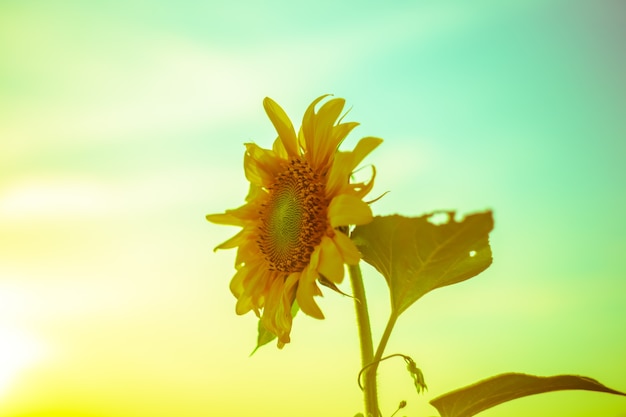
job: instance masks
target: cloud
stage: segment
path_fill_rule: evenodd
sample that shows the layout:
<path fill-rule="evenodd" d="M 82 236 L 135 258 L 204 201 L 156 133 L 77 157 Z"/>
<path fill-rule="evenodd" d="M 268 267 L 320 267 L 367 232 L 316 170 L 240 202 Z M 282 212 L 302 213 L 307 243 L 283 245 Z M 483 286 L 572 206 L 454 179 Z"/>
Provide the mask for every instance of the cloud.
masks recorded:
<path fill-rule="evenodd" d="M 79 215 L 102 213 L 102 208 L 107 206 L 107 197 L 105 192 L 93 184 L 86 182 L 74 180 L 66 181 L 52 181 L 43 179 L 38 181 L 32 181 L 16 184 L 4 191 L 0 196 L 0 217 L 6 221 L 25 219 L 32 219 L 33 217 L 74 218 Z"/>
<path fill-rule="evenodd" d="M 147 214 L 167 210 L 172 207 L 182 207 L 199 202 L 205 204 L 211 201 L 222 201 L 232 195 L 232 189 L 240 188 L 243 196 L 246 190 L 243 175 L 225 175 L 221 167 L 179 167 L 169 169 L 160 169 L 153 167 L 145 173 L 119 179 L 100 180 L 70 176 L 36 177 L 14 182 L 0 192 L 0 224 L 14 224 L 18 222 L 91 219 L 102 218 L 113 218 L 120 215 Z M 215 186 L 210 185 L 213 180 L 218 181 Z M 206 193 L 199 192 L 206 189 Z"/>
<path fill-rule="evenodd" d="M 426 9 L 395 9 L 364 17 L 365 21 L 349 21 L 344 24 L 296 33 L 289 37 L 255 39 L 251 32 L 247 44 L 229 44 L 228 39 L 191 37 L 158 27 L 134 26 L 119 22 L 99 20 L 86 16 L 74 20 L 54 14 L 50 17 L 34 10 L 11 16 L 3 30 L 12 43 L 1 46 L 8 58 L 5 62 L 7 74 L 17 80 L 13 94 L 5 97 L 8 112 L 0 129 L 0 136 L 9 139 L 8 151 L 19 151 L 42 142 L 69 143 L 80 141 L 138 140 L 157 134 L 182 132 L 221 125 L 258 113 L 262 97 L 273 93 L 285 100 L 296 100 L 312 85 L 325 85 L 359 63 L 372 60 L 395 44 L 410 39 L 413 45 L 456 27 L 473 14 L 464 9 L 443 7 Z"/>

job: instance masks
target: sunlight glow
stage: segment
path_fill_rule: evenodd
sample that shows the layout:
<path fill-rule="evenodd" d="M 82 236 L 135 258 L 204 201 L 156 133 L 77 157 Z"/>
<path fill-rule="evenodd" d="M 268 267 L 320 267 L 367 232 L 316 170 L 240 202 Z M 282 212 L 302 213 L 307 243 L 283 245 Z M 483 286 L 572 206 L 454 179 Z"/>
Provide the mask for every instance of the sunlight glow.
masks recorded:
<path fill-rule="evenodd" d="M 21 371 L 26 369 L 42 359 L 45 355 L 46 349 L 43 343 L 32 335 L 6 327 L 0 327 L 0 398 L 4 397 L 9 389 L 11 384 Z"/>
<path fill-rule="evenodd" d="M 100 211 L 106 201 L 101 192 L 91 184 L 74 180 L 61 182 L 53 182 L 45 180 L 37 180 L 15 185 L 0 196 L 0 215 L 10 219 L 40 217 L 56 217 L 60 216 L 69 217 L 79 214 L 83 215 Z"/>

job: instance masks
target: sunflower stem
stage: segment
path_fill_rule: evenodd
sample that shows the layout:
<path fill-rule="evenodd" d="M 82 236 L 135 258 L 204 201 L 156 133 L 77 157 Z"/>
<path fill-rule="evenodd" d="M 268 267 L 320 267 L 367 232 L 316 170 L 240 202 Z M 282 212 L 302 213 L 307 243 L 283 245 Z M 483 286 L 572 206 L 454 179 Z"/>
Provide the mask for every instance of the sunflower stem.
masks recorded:
<path fill-rule="evenodd" d="M 371 328 L 365 293 L 361 271 L 358 264 L 356 265 L 349 265 L 349 274 L 354 298 L 361 352 L 361 357 L 362 369 L 372 364 L 374 356 Z M 365 407 L 365 417 L 379 417 L 380 415 L 378 404 L 376 377 L 376 366 L 371 366 L 363 372 L 364 378 L 363 388 Z"/>

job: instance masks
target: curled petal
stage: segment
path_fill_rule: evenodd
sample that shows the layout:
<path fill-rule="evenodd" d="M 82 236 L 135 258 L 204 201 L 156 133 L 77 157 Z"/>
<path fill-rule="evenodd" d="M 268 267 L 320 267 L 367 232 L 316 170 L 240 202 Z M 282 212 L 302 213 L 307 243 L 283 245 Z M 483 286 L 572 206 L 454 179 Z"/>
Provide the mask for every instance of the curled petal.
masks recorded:
<path fill-rule="evenodd" d="M 289 334 L 292 326 L 291 305 L 285 292 L 285 283 L 282 277 L 278 277 L 272 283 L 267 296 L 267 302 L 261 318 L 261 322 L 264 327 L 273 333 L 279 338 L 279 342 L 283 344 L 290 342 Z"/>
<path fill-rule="evenodd" d="M 290 333 L 293 319 L 292 312 L 292 307 L 296 297 L 297 284 L 302 273 L 296 272 L 288 275 L 282 286 L 282 294 L 274 312 L 272 313 L 271 309 L 265 311 L 273 314 L 273 321 L 270 316 L 271 324 L 275 330 L 274 334 L 276 334 L 278 338 L 278 347 L 282 348 L 285 344 L 290 342 Z"/>
<path fill-rule="evenodd" d="M 346 189 L 357 190 L 357 196 L 362 198 L 370 191 L 374 184 L 373 179 L 375 175 L 375 170 L 371 180 L 366 184 L 361 184 L 357 187 L 349 183 L 350 176 L 354 170 L 370 152 L 382 143 L 382 139 L 371 137 L 365 137 L 360 140 L 353 151 L 349 152 L 337 152 L 328 174 L 328 180 L 326 190 L 326 196 L 331 197 L 346 192 Z"/>
<path fill-rule="evenodd" d="M 367 183 L 362 183 L 350 184 L 355 192 L 357 197 L 362 198 L 370 192 L 373 187 L 376 174 L 376 169 L 372 164 L 372 176 Z"/>

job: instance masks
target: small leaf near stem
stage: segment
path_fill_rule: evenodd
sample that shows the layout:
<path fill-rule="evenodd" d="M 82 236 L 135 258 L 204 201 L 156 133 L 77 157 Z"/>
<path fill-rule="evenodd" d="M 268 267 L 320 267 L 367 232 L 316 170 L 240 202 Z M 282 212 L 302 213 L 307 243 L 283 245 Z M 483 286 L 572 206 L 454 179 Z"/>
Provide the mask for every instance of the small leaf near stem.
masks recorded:
<path fill-rule="evenodd" d="M 414 382 L 414 385 L 418 394 L 428 389 L 421 369 L 417 368 L 415 361 L 410 357 L 405 357 L 405 361 L 407 364 L 407 370 L 410 374 Z"/>

